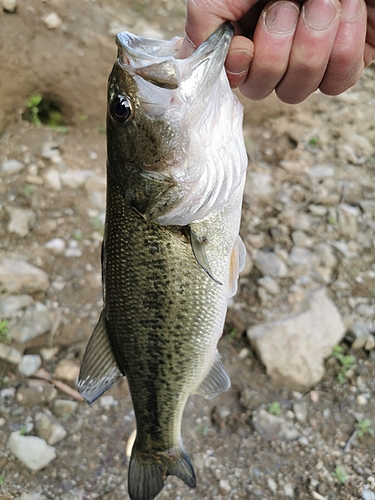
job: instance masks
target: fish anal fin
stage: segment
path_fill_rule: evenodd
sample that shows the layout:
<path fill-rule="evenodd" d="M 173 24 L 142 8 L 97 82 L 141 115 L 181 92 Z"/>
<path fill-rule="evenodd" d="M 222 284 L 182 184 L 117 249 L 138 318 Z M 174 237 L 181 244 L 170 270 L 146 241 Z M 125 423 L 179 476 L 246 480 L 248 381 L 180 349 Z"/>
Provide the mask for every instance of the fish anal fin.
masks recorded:
<path fill-rule="evenodd" d="M 195 234 L 193 230 L 188 226 L 187 226 L 190 238 L 191 245 L 194 256 L 196 260 L 199 265 L 210 278 L 218 284 L 220 285 L 224 284 L 214 276 L 210 268 L 206 253 L 205 246 L 206 242 L 205 238 L 199 236 Z"/>
<path fill-rule="evenodd" d="M 105 310 L 103 309 L 98 322 L 89 341 L 82 361 L 78 382 L 78 391 L 87 402 L 91 403 L 94 401 L 114 384 L 123 375 L 118 366 L 116 361 L 108 338 L 105 315 Z"/>
<path fill-rule="evenodd" d="M 137 441 L 135 441 L 130 459 L 128 475 L 128 487 L 129 495 L 131 500 L 153 500 L 159 493 L 163 489 L 164 483 L 168 475 L 173 475 L 182 480 L 185 484 L 191 488 L 195 488 L 196 484 L 196 479 L 194 469 L 187 453 L 182 446 L 164 452 L 150 453 L 144 453 L 137 448 Z"/>
<path fill-rule="evenodd" d="M 204 379 L 198 387 L 194 392 L 208 399 L 210 399 L 219 394 L 228 390 L 231 386 L 231 382 L 229 377 L 220 358 L 219 352 L 216 352 L 215 358 L 212 366 L 210 370 Z"/>
<path fill-rule="evenodd" d="M 243 269 L 245 265 L 246 259 L 246 248 L 240 236 L 238 235 L 235 242 L 230 258 L 229 270 L 228 285 L 228 298 L 232 297 L 236 294 L 238 285 L 239 274 Z"/>

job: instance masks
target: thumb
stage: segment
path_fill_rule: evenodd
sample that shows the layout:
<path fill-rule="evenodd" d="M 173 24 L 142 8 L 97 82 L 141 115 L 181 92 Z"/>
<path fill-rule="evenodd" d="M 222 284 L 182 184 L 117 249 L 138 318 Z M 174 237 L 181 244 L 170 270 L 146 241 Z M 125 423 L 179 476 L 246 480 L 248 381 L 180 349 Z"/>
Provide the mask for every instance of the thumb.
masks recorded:
<path fill-rule="evenodd" d="M 188 0 L 187 5 L 187 14 L 185 28 L 186 37 L 194 49 L 202 43 L 226 20 L 224 2 L 223 1 L 201 0 Z M 219 11 L 224 11 L 219 13 Z"/>

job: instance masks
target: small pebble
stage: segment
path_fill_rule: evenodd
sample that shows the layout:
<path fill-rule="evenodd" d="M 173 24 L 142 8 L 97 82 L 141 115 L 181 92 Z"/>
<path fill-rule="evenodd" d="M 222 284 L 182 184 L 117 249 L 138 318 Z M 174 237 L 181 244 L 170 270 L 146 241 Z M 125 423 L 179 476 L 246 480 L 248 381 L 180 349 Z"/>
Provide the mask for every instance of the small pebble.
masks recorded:
<path fill-rule="evenodd" d="M 267 481 L 268 486 L 270 490 L 274 493 L 277 491 L 277 485 L 275 481 L 271 478 L 268 478 Z"/>
<path fill-rule="evenodd" d="M 44 246 L 46 249 L 50 250 L 53 254 L 58 255 L 64 252 L 66 248 L 66 244 L 64 240 L 61 238 L 53 238 L 45 243 Z"/>
<path fill-rule="evenodd" d="M 374 492 L 367 489 L 364 489 L 361 494 L 361 496 L 362 500 L 375 500 L 375 494 Z"/>
<path fill-rule="evenodd" d="M 22 358 L 21 362 L 18 366 L 18 371 L 23 375 L 27 377 L 31 376 L 39 369 L 42 364 L 42 363 L 41 359 L 39 355 L 35 355 L 31 354 L 29 355 L 24 355 Z"/>
<path fill-rule="evenodd" d="M 14 159 L 10 159 L 5 161 L 2 163 L 2 172 L 6 174 L 10 174 L 10 175 L 18 173 L 25 168 L 25 166 L 21 161 Z M 4 4 L 7 0 L 3 0 L 3 6 Z"/>
<path fill-rule="evenodd" d="M 361 394 L 357 396 L 357 401 L 358 405 L 363 406 L 367 404 L 367 402 L 368 402 L 366 397 L 362 394 Z"/>
<path fill-rule="evenodd" d="M 62 22 L 59 16 L 54 12 L 47 14 L 41 18 L 48 29 L 55 29 L 61 26 Z"/>
<path fill-rule="evenodd" d="M 2 0 L 3 9 L 4 11 L 9 13 L 13 13 L 16 11 L 17 7 L 17 0 Z"/>

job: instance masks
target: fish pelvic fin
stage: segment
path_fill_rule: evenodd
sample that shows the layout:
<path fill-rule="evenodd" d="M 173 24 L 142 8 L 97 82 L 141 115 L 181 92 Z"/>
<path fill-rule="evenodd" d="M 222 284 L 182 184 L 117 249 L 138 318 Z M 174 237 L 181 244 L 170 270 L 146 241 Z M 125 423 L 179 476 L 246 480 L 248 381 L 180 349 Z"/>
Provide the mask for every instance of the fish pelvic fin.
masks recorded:
<path fill-rule="evenodd" d="M 210 268 L 205 249 L 205 245 L 206 241 L 205 239 L 196 235 L 189 225 L 187 227 L 188 233 L 190 237 L 191 245 L 192 250 L 195 258 L 198 264 L 209 277 L 215 282 L 220 285 L 224 284 L 214 276 Z"/>
<path fill-rule="evenodd" d="M 215 358 L 211 368 L 207 375 L 195 391 L 195 393 L 204 397 L 207 399 L 210 399 L 223 392 L 227 391 L 231 387 L 231 382 L 229 377 L 220 358 L 219 352 L 216 352 Z"/>
<path fill-rule="evenodd" d="M 128 491 L 131 500 L 153 500 L 160 492 L 164 488 L 164 483 L 168 475 L 174 475 L 183 481 L 189 488 L 196 488 L 196 479 L 194 469 L 186 450 L 181 446 L 165 452 L 151 453 L 144 453 L 137 448 L 137 440 L 133 447 L 129 465 L 128 478 Z"/>
<path fill-rule="evenodd" d="M 116 382 L 123 375 L 118 366 L 110 344 L 107 332 L 107 327 L 105 315 L 105 309 L 103 309 L 98 322 L 89 341 L 82 361 L 78 382 L 78 391 L 88 403 L 92 403 Z"/>
<path fill-rule="evenodd" d="M 239 274 L 243 269 L 245 265 L 246 259 L 246 248 L 240 236 L 238 234 L 230 257 L 229 275 L 228 284 L 228 298 L 233 297 L 237 293 Z"/>

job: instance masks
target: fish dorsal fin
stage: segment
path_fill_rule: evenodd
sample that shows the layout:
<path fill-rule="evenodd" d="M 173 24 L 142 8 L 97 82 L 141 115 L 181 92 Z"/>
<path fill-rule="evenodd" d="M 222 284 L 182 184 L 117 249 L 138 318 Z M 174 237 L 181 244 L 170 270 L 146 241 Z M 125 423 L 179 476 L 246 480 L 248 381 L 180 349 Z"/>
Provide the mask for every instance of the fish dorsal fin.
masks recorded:
<path fill-rule="evenodd" d="M 223 283 L 216 278 L 215 278 L 210 268 L 205 249 L 205 245 L 206 241 L 205 238 L 199 236 L 194 233 L 192 229 L 188 225 L 192 250 L 195 258 L 200 267 L 202 268 L 211 279 L 220 285 Z"/>
<path fill-rule="evenodd" d="M 220 358 L 219 352 L 216 352 L 215 358 L 212 367 L 203 381 L 194 392 L 208 399 L 210 399 L 219 394 L 228 390 L 231 386 L 231 382 L 229 377 Z"/>
<path fill-rule="evenodd" d="M 229 274 L 228 281 L 228 298 L 232 297 L 236 294 L 238 285 L 239 274 L 243 269 L 245 265 L 246 257 L 246 248 L 240 236 L 238 235 L 235 242 L 230 258 Z"/>
<path fill-rule="evenodd" d="M 108 338 L 105 315 L 105 310 L 103 309 L 98 322 L 93 332 L 86 349 L 81 366 L 78 382 L 78 391 L 87 402 L 92 403 L 116 382 L 123 374 L 119 369 L 116 361 Z"/>

